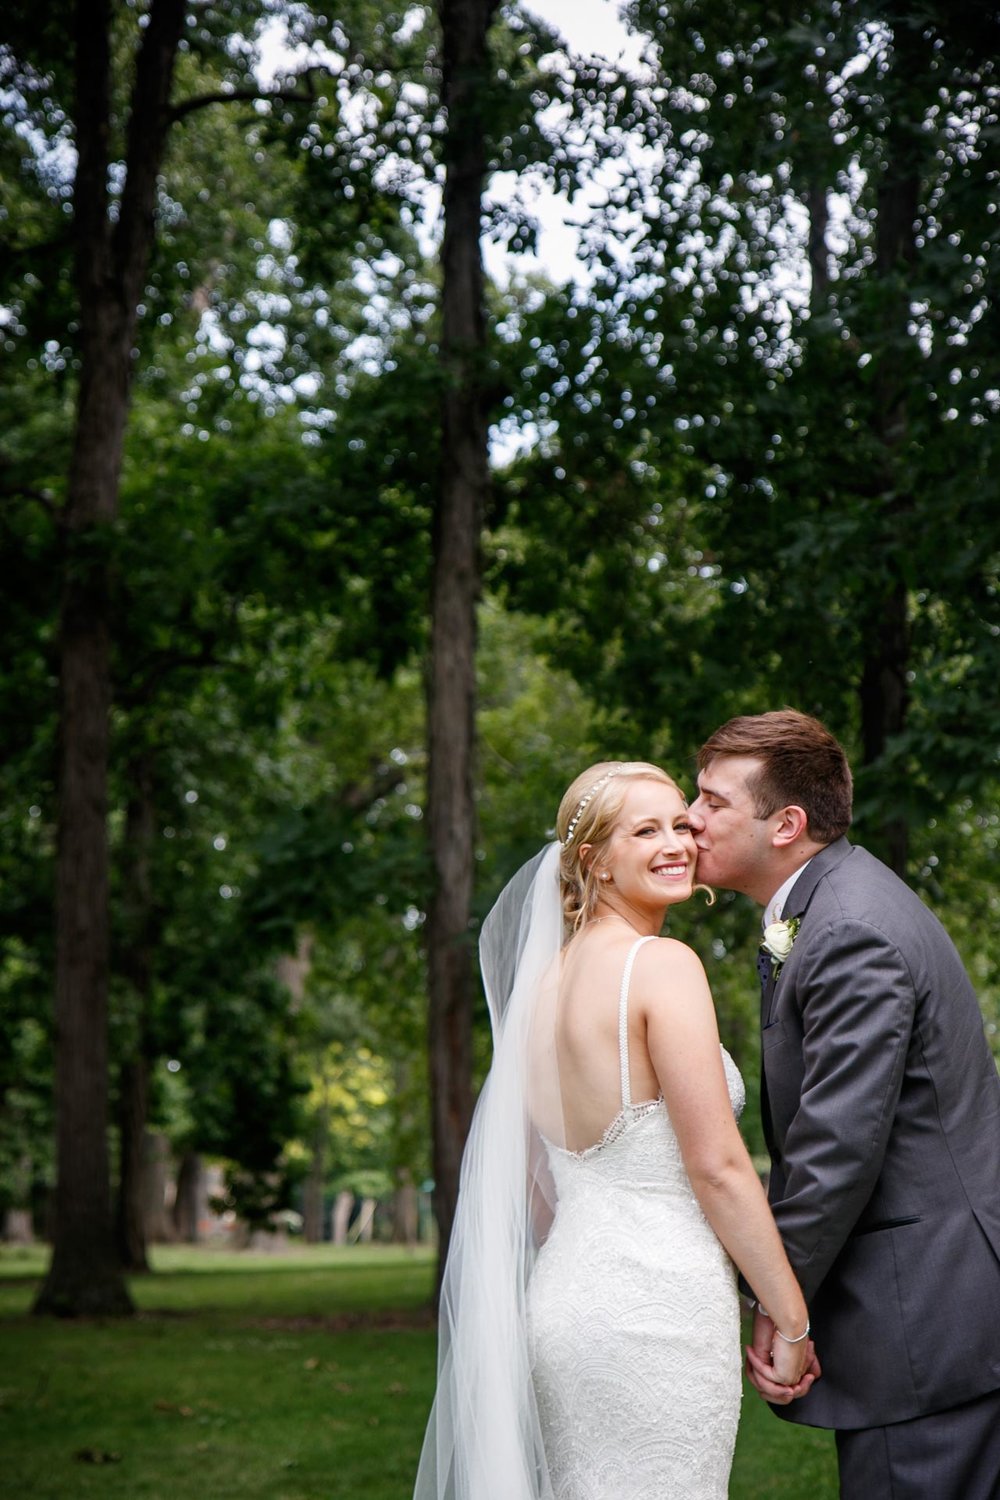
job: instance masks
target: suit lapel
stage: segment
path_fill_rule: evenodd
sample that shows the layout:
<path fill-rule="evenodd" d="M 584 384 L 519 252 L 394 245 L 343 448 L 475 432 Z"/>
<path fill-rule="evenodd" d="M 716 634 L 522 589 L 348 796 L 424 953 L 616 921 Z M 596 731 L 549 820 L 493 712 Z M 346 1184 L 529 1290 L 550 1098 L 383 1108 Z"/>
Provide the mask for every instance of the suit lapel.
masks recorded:
<path fill-rule="evenodd" d="M 775 978 L 769 954 L 762 947 L 758 954 L 758 971 L 761 992 L 760 1009 L 760 1026 L 762 1035 L 769 1023 L 771 1002 L 773 996 Z M 762 1054 L 760 1073 L 760 1113 L 765 1143 L 772 1161 L 776 1160 L 775 1142 L 773 1136 L 767 1081 Z"/>
<path fill-rule="evenodd" d="M 846 838 L 841 838 L 824 848 L 811 859 L 785 900 L 782 919 L 804 918 L 813 894 L 823 876 L 836 867 L 852 853 L 852 847 Z M 758 958 L 758 971 L 761 983 L 761 1000 L 760 1021 L 762 1034 L 771 1023 L 773 1003 L 778 977 L 769 956 L 761 949 Z M 765 1067 L 762 1053 L 760 1081 L 761 1086 L 760 1101 L 763 1132 L 772 1162 L 777 1161 L 778 1155 L 774 1137 Z"/>
<path fill-rule="evenodd" d="M 813 894 L 822 878 L 850 855 L 853 849 L 845 837 L 824 848 L 811 859 L 799 878 L 792 887 L 784 903 L 782 919 L 803 918 Z M 775 966 L 762 950 L 759 960 L 759 972 L 761 979 L 761 1030 L 771 1023 L 774 994 L 780 974 L 780 968 L 775 973 Z"/>
<path fill-rule="evenodd" d="M 794 884 L 784 904 L 783 918 L 802 917 L 820 880 L 853 852 L 853 846 L 843 837 L 824 848 L 811 859 L 798 880 Z"/>
<path fill-rule="evenodd" d="M 773 999 L 776 977 L 772 960 L 763 947 L 758 954 L 758 972 L 761 990 L 760 1023 L 762 1032 L 770 1022 L 771 1003 Z"/>

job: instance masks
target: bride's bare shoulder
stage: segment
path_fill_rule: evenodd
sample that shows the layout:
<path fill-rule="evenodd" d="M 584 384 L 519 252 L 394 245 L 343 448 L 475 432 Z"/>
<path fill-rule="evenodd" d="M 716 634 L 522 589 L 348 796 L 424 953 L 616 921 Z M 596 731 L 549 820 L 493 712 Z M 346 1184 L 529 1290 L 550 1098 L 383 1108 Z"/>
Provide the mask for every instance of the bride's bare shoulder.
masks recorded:
<path fill-rule="evenodd" d="M 684 983 L 703 985 L 707 983 L 704 967 L 697 953 L 687 944 L 672 937 L 661 937 L 644 945 L 637 956 L 636 977 L 643 989 L 648 984 L 654 985 L 668 978 L 673 984 Z"/>
<path fill-rule="evenodd" d="M 640 951 L 645 953 L 656 962 L 680 963 L 701 966 L 701 960 L 692 946 L 678 939 L 667 936 L 662 936 L 647 944 Z"/>

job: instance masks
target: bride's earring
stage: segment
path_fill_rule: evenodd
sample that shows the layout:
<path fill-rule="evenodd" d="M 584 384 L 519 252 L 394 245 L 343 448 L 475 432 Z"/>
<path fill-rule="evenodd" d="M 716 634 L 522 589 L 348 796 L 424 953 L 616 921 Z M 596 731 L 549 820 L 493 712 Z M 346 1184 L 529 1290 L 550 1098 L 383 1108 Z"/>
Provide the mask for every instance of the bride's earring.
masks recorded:
<path fill-rule="evenodd" d="M 598 875 L 601 880 L 606 882 L 610 880 L 611 878 L 610 872 L 607 871 L 603 871 Z"/>

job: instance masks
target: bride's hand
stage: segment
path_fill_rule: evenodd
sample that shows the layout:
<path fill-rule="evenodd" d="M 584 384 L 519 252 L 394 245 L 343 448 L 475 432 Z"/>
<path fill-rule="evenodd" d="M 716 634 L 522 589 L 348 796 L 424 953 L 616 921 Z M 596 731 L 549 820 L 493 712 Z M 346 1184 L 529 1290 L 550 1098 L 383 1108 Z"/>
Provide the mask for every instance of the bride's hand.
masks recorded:
<path fill-rule="evenodd" d="M 770 1352 L 775 1383 L 791 1389 L 799 1384 L 808 1366 L 811 1341 L 808 1337 L 797 1342 L 784 1339 L 776 1329 Z"/>
<path fill-rule="evenodd" d="M 770 1403 L 783 1405 L 806 1394 L 822 1372 L 811 1338 L 793 1344 L 778 1335 L 773 1321 L 758 1310 L 754 1314 L 753 1341 L 747 1350 L 747 1375 L 756 1390 Z"/>

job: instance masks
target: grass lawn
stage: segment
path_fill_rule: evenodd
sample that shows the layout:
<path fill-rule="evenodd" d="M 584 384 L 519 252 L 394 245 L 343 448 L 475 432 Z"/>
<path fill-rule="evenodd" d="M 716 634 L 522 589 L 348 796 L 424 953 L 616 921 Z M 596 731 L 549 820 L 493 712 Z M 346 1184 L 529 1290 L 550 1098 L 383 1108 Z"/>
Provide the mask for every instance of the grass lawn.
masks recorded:
<path fill-rule="evenodd" d="M 432 1257 L 393 1248 L 340 1249 L 317 1247 L 273 1255 L 164 1247 L 154 1254 L 155 1274 L 130 1284 L 140 1316 L 119 1322 L 60 1322 L 27 1316 L 43 1253 L 0 1249 L 0 1495 L 16 1500 L 144 1500 L 408 1500 L 433 1387 L 435 1334 L 424 1312 L 432 1282 Z M 730 1500 L 835 1500 L 837 1491 L 831 1436 L 778 1421 L 747 1392 Z"/>

